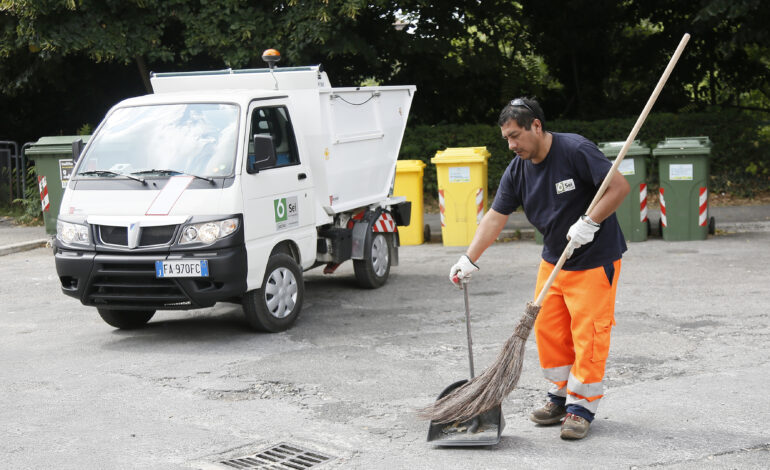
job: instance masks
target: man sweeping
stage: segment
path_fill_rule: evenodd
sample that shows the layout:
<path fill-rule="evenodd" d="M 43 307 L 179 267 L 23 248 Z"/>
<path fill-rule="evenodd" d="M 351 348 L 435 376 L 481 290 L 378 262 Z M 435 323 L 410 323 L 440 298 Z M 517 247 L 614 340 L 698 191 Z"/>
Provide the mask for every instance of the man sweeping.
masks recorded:
<path fill-rule="evenodd" d="M 454 283 L 478 270 L 476 262 L 482 254 L 497 238 L 511 213 L 521 205 L 530 223 L 543 235 L 544 244 L 535 292 L 540 291 L 566 247 L 568 258 L 545 297 L 534 326 L 540 362 L 545 376 L 552 384 L 546 404 L 530 413 L 530 419 L 539 425 L 552 425 L 563 421 L 560 437 L 564 439 L 580 439 L 586 436 L 603 394 L 602 382 L 609 350 L 611 328 L 614 323 L 614 306 L 622 254 L 626 249 L 625 241 L 614 213 L 630 190 L 627 180 L 616 170 L 606 190 L 588 217 L 585 212 L 612 165 L 593 143 L 580 135 L 546 131 L 544 114 L 539 104 L 534 99 L 516 98 L 501 111 L 498 123 L 510 149 L 516 154 L 503 174 L 491 209 L 485 214 L 467 251 L 450 270 L 450 280 Z"/>

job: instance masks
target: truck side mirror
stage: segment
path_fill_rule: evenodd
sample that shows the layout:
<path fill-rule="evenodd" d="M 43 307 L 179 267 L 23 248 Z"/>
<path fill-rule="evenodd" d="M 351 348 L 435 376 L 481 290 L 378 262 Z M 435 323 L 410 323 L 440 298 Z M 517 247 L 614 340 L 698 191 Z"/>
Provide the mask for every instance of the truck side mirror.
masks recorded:
<path fill-rule="evenodd" d="M 247 158 L 247 173 L 252 174 L 257 173 L 262 169 L 275 166 L 277 160 L 276 157 L 272 136 L 264 134 L 255 134 L 253 137 L 253 144 L 254 150 L 253 154 L 249 154 Z"/>
<path fill-rule="evenodd" d="M 72 158 L 73 164 L 77 162 L 82 151 L 84 147 L 83 139 L 79 138 L 72 142 Z"/>

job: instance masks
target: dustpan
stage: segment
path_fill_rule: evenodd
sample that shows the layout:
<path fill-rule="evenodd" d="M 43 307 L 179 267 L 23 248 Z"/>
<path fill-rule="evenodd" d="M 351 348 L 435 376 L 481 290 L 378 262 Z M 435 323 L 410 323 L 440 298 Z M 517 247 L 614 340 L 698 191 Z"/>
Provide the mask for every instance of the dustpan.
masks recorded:
<path fill-rule="evenodd" d="M 431 421 L 429 427 L 427 441 L 432 444 L 438 446 L 489 446 L 499 443 L 505 423 L 500 404 L 489 410 L 464 422 L 444 423 L 438 423 Z M 470 372 L 470 378 L 474 378 L 474 367 L 468 293 L 467 287 L 468 279 L 464 278 L 461 282 L 464 296 Z M 442 391 L 437 400 L 442 398 L 469 381 L 465 379 L 451 384 Z"/>

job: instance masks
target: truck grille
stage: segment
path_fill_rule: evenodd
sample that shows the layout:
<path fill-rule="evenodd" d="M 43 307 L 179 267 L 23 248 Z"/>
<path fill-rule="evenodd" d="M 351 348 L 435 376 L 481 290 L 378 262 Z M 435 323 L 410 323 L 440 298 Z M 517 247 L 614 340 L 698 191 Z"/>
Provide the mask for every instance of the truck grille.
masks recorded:
<path fill-rule="evenodd" d="M 148 308 L 159 309 L 182 309 L 189 308 L 192 304 L 178 284 L 173 279 L 159 279 L 155 277 L 155 266 L 153 260 L 143 260 L 135 262 L 123 262 L 101 261 L 96 260 L 94 273 L 88 295 L 89 303 L 96 306 L 117 306 L 134 309 Z"/>
<path fill-rule="evenodd" d="M 138 246 L 143 247 L 163 245 L 167 245 L 171 243 L 176 229 L 176 225 L 166 225 L 162 226 L 142 227 Z M 128 246 L 128 227 L 118 226 L 98 225 L 97 228 L 100 240 L 104 245 Z"/>

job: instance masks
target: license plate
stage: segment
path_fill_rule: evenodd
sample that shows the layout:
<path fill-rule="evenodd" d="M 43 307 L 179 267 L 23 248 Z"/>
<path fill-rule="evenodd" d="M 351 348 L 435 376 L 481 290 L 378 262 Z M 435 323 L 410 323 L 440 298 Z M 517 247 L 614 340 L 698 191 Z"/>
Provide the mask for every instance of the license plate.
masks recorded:
<path fill-rule="evenodd" d="M 177 261 L 168 260 L 164 261 L 155 261 L 157 279 L 158 278 L 173 277 L 208 277 L 209 275 L 207 260 L 183 261 Z"/>

